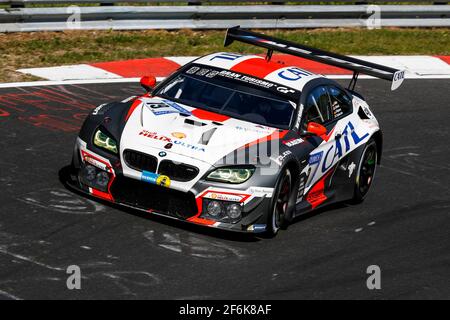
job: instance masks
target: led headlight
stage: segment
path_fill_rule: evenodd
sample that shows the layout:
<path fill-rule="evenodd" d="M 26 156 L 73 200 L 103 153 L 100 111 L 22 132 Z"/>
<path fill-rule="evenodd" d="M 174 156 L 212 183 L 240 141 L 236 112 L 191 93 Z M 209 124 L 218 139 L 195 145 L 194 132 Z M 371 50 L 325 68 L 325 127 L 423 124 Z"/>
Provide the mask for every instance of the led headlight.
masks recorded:
<path fill-rule="evenodd" d="M 254 168 L 220 168 L 208 174 L 207 179 L 210 180 L 218 181 L 222 182 L 238 184 L 247 181 L 253 174 L 255 170 Z"/>
<path fill-rule="evenodd" d="M 99 147 L 109 151 L 117 154 L 118 153 L 117 144 L 115 140 L 111 138 L 106 134 L 99 129 L 96 130 L 94 137 L 94 144 Z"/>

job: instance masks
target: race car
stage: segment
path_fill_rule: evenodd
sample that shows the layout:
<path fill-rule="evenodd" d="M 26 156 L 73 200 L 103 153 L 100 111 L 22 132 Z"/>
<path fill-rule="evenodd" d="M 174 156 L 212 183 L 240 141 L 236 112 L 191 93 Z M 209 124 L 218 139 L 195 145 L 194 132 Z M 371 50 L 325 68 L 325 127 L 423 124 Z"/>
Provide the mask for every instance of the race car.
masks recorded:
<path fill-rule="evenodd" d="M 392 91 L 399 87 L 405 77 L 403 71 L 301 45 L 234 27 L 226 31 L 225 46 L 237 41 L 267 49 L 267 56 L 250 55 L 222 52 L 203 56 L 185 65 L 157 85 L 155 77 L 147 75 L 140 80 L 146 91 L 145 95 L 131 97 L 121 102 L 105 103 L 95 108 L 86 119 L 77 138 L 67 185 L 90 196 L 144 211 L 151 215 L 160 215 L 200 225 L 233 231 L 260 233 L 273 236 L 290 224 L 295 217 L 330 204 L 343 201 L 362 202 L 373 183 L 377 166 L 381 159 L 383 139 L 378 121 L 361 95 L 354 92 L 355 83 L 360 73 L 391 81 Z M 271 59 L 274 51 L 285 53 L 353 71 L 354 75 L 348 88 L 342 87 L 339 83 L 295 66 L 289 66 Z"/>

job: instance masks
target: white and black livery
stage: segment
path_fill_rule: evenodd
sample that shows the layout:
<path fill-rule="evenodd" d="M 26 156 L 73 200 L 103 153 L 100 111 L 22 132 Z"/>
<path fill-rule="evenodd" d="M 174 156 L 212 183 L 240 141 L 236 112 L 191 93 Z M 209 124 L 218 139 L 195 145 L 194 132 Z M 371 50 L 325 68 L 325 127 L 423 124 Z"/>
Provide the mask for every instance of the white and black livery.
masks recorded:
<path fill-rule="evenodd" d="M 299 215 L 338 201 L 362 202 L 372 184 L 382 151 L 382 135 L 378 122 L 364 99 L 352 90 L 360 73 L 391 81 L 393 90 L 399 87 L 404 77 L 403 71 L 277 39 L 235 27 L 228 30 L 224 45 L 237 41 L 267 48 L 267 57 L 222 52 L 201 57 L 185 65 L 155 87 L 155 78 L 149 75 L 140 81 L 148 93 L 119 102 L 103 104 L 94 109 L 83 124 L 75 145 L 72 163 L 67 182 L 70 187 L 97 198 L 145 211 L 149 214 L 161 215 L 201 225 L 234 231 L 275 234 Z M 331 80 L 303 69 L 272 61 L 272 51 L 278 51 L 354 71 L 354 76 L 348 89 Z"/>

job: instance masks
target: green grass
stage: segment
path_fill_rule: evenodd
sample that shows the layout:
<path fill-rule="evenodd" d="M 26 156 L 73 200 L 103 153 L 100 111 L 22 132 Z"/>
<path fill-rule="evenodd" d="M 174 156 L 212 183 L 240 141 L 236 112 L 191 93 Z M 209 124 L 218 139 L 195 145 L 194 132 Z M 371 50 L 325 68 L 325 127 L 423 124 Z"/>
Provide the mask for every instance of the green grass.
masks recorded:
<path fill-rule="evenodd" d="M 244 53 L 263 53 L 262 49 L 243 44 L 236 43 L 228 48 L 223 48 L 224 31 L 155 31 L 82 31 L 0 34 L 0 81 L 5 82 L 24 80 L 23 76 L 17 74 L 13 70 L 20 68 L 96 62 L 166 56 L 195 56 L 223 50 Z M 450 28 L 441 29 L 382 29 L 378 30 L 352 29 L 283 30 L 267 31 L 262 32 L 278 37 L 315 47 L 344 54 L 365 55 L 411 55 L 415 54 L 434 55 L 450 55 Z"/>

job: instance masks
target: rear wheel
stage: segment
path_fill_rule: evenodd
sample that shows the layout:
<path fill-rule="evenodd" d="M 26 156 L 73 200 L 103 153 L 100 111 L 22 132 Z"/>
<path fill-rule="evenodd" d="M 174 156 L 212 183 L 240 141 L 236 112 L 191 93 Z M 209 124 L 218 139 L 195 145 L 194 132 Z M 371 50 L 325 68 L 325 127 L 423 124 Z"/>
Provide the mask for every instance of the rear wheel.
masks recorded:
<path fill-rule="evenodd" d="M 268 217 L 268 220 L 266 234 L 272 237 L 276 235 L 281 228 L 286 228 L 289 223 L 289 217 L 292 213 L 294 207 L 292 203 L 293 187 L 293 181 L 291 173 L 289 169 L 285 169 L 280 177 L 273 196 L 273 200 L 271 209 L 271 213 Z"/>
<path fill-rule="evenodd" d="M 366 144 L 361 156 L 358 167 L 355 180 L 355 186 L 354 195 L 352 201 L 354 203 L 361 203 L 364 199 L 369 191 L 374 179 L 375 175 L 378 158 L 378 154 L 376 142 L 372 139 Z"/>

